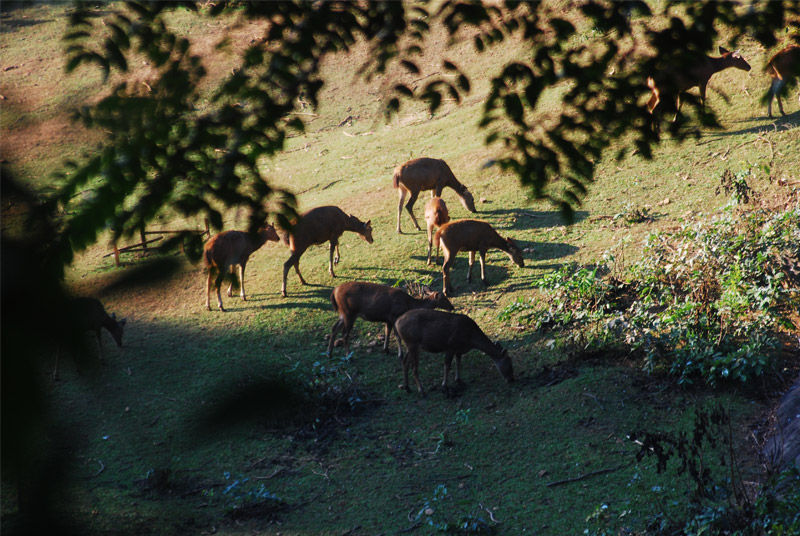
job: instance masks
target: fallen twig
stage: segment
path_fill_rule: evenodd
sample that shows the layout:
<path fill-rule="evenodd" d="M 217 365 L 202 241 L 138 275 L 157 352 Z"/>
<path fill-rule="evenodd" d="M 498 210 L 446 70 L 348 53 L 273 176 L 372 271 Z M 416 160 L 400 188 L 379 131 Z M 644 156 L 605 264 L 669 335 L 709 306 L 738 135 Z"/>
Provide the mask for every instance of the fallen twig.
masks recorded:
<path fill-rule="evenodd" d="M 576 482 L 589 477 L 612 472 L 618 470 L 619 466 L 614 468 L 609 468 L 596 471 L 584 474 L 577 477 L 572 478 L 559 481 L 551 482 L 546 484 L 547 487 L 552 487 L 568 483 Z"/>
<path fill-rule="evenodd" d="M 98 460 L 98 464 L 99 463 L 101 467 L 100 468 L 92 477 L 96 477 L 97 476 L 103 472 L 105 468 L 105 466 L 101 460 Z"/>
<path fill-rule="evenodd" d="M 581 394 L 592 399 L 597 403 L 600 408 L 604 410 L 604 406 L 600 403 L 599 399 L 594 395 L 591 393 L 585 392 Z"/>

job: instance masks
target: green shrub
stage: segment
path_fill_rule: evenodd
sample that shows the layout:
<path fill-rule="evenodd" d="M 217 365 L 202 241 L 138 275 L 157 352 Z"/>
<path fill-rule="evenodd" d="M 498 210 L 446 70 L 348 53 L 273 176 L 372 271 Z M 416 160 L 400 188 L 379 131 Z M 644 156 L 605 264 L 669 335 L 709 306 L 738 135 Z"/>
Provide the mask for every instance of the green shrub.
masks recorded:
<path fill-rule="evenodd" d="M 545 307 L 537 307 L 533 301 L 518 300 L 501 311 L 500 320 L 531 324 L 536 330 L 555 329 L 562 333 L 564 341 L 579 338 L 587 351 L 619 346 L 641 356 L 646 371 L 666 370 L 684 384 L 699 380 L 713 386 L 723 381 L 745 382 L 771 367 L 779 328 L 794 329 L 789 318 L 790 311 L 800 303 L 800 269 L 800 211 L 793 209 L 775 215 L 761 210 L 736 216 L 730 208 L 715 220 L 686 226 L 676 232 L 653 233 L 647 238 L 641 260 L 625 271 L 622 280 L 614 276 L 601 276 L 601 268 L 569 264 L 538 280 L 536 286 L 543 290 Z"/>

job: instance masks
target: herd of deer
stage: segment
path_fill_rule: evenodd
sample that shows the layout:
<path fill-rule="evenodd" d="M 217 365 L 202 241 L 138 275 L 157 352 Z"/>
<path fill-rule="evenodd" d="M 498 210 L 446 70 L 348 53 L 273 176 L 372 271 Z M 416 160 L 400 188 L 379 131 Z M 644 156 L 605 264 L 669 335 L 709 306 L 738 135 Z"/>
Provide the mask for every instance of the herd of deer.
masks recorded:
<path fill-rule="evenodd" d="M 385 324 L 384 351 L 388 352 L 390 332 L 394 331 L 398 341 L 398 356 L 403 363 L 404 377 L 401 387 L 409 391 L 408 373 L 411 368 L 419 392 L 424 393 L 418 375 L 419 352 L 445 353 L 442 388 L 446 390 L 450 367 L 455 356 L 456 363 L 455 382 L 460 382 L 460 358 L 471 349 L 477 349 L 490 356 L 504 379 L 510 383 L 514 379 L 511 361 L 505 349 L 490 340 L 473 320 L 465 315 L 437 310 L 453 311 L 454 307 L 448 298 L 453 292 L 449 274 L 458 252 L 465 251 L 470 255 L 467 278 L 470 282 L 475 253 L 479 253 L 482 281 L 486 286 L 485 259 L 487 250 L 494 248 L 504 251 L 517 266 L 524 267 L 522 252 L 512 238 L 503 238 L 485 221 L 466 219 L 451 221 L 447 207 L 441 196 L 445 187 L 454 190 L 466 210 L 477 213 L 472 194 L 456 178 L 448 165 L 442 159 L 418 158 L 397 166 L 393 176 L 393 185 L 398 191 L 397 232 L 401 234 L 401 216 L 404 205 L 416 229 L 421 230 L 412 209 L 421 191 L 431 191 L 431 198 L 425 208 L 428 247 L 427 264 L 431 265 L 432 249 L 436 245 L 436 262 L 441 248 L 443 252 L 443 292 L 425 291 L 423 298 L 415 298 L 400 289 L 368 282 L 348 282 L 335 287 L 331 294 L 331 301 L 338 318 L 331 331 L 327 353 L 332 355 L 337 333 L 342 332 L 344 346 L 349 352 L 349 336 L 357 317 Z M 208 274 L 206 290 L 206 308 L 210 311 L 210 293 L 215 288 L 218 308 L 224 312 L 220 291 L 224 278 L 237 267 L 241 299 L 245 301 L 244 273 L 248 258 L 266 242 L 283 240 L 292 253 L 284 264 L 281 295 L 286 298 L 287 274 L 293 266 L 302 285 L 306 284 L 299 268 L 300 257 L 311 245 L 330 244 L 329 273 L 335 278 L 333 267 L 340 261 L 338 242 L 345 230 L 357 233 L 368 243 L 373 243 L 371 221 L 364 222 L 334 206 L 316 207 L 300 216 L 289 231 L 282 231 L 282 238 L 271 224 L 267 224 L 254 236 L 241 231 L 226 231 L 213 236 L 204 246 L 203 260 Z M 646 79 L 652 94 L 647 104 L 649 112 L 654 115 L 668 103 L 678 115 L 681 105 L 681 94 L 698 86 L 703 107 L 707 86 L 712 74 L 731 67 L 749 71 L 751 67 L 740 54 L 720 47 L 721 57 L 704 56 L 690 69 L 681 73 L 663 73 Z M 776 54 L 767 62 L 765 70 L 773 79 L 768 92 L 768 115 L 772 118 L 772 99 L 777 97 L 780 112 L 785 116 L 780 93 L 786 84 L 800 76 L 800 45 L 790 45 Z M 85 329 L 96 332 L 101 362 L 100 329 L 106 328 L 121 347 L 124 321 L 107 314 L 100 302 L 92 298 L 76 298 L 73 303 L 75 314 L 85 319 Z M 58 379 L 58 356 L 53 378 Z M 232 296 L 232 282 L 226 294 Z"/>

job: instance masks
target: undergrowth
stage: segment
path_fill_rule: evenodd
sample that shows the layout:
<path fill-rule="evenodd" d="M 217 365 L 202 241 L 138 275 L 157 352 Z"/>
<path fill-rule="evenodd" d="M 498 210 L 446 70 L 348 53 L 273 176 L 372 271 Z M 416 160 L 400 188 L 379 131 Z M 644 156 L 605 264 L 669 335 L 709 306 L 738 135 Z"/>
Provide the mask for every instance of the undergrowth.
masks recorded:
<path fill-rule="evenodd" d="M 743 383 L 773 367 L 780 329 L 797 330 L 790 318 L 800 301 L 800 211 L 796 208 L 777 213 L 762 210 L 740 213 L 729 206 L 721 216 L 709 222 L 686 224 L 679 231 L 651 233 L 645 242 L 641 261 L 620 270 L 613 255 L 607 256 L 607 266 L 583 266 L 567 264 L 535 281 L 544 296 L 544 307 L 534 298 L 517 300 L 501 312 L 500 319 L 507 322 L 516 321 L 542 331 L 554 331 L 558 335 L 550 342 L 570 351 L 624 351 L 640 357 L 647 372 L 667 371 L 681 383 L 702 382 L 712 387 L 726 381 Z"/>

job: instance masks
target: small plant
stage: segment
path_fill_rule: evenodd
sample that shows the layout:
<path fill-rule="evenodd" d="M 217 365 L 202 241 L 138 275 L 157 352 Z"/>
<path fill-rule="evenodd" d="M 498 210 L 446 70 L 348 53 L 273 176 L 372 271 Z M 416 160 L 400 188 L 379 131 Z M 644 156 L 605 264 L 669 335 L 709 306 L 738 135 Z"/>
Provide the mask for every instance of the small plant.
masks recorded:
<path fill-rule="evenodd" d="M 623 208 L 622 211 L 613 216 L 613 220 L 622 220 L 629 224 L 632 224 L 648 222 L 652 222 L 654 218 L 650 213 L 649 208 L 645 207 L 638 207 L 628 202 Z"/>
<path fill-rule="evenodd" d="M 481 534 L 490 535 L 496 533 L 496 522 L 489 513 L 490 521 L 472 512 L 462 516 L 456 521 L 449 521 L 445 512 L 447 502 L 452 498 L 445 484 L 439 484 L 434 490 L 433 495 L 429 498 L 424 498 L 423 503 L 414 520 L 414 525 L 425 525 L 439 532 L 462 535 Z M 484 510 L 480 504 L 478 511 Z"/>

